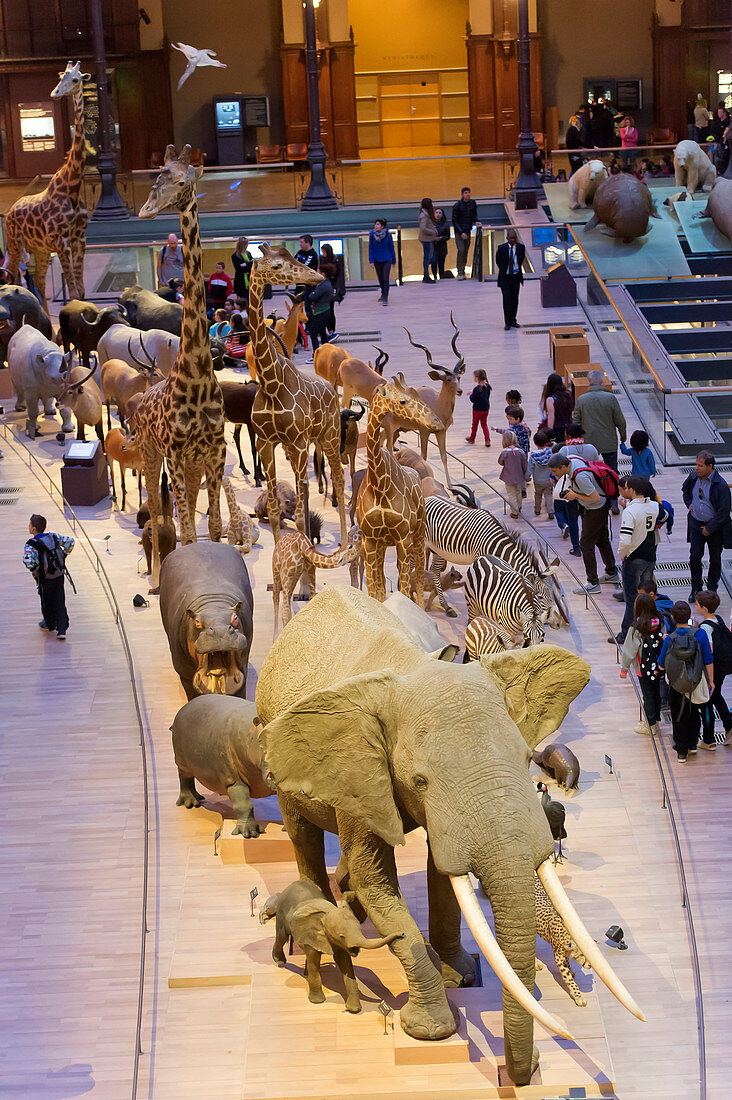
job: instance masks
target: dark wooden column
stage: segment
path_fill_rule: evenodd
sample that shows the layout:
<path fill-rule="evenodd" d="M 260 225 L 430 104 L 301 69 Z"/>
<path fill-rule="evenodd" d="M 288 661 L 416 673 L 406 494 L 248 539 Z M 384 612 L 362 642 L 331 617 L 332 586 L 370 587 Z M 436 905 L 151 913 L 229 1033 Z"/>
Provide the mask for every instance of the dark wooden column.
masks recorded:
<path fill-rule="evenodd" d="M 321 137 L 329 158 L 342 159 L 356 159 L 359 154 L 356 114 L 354 48 L 353 41 L 318 46 Z M 282 69 L 286 143 L 308 143 L 310 139 L 308 116 L 307 77 L 305 66 L 304 47 L 297 45 L 284 45 L 280 47 Z"/>
<path fill-rule="evenodd" d="M 507 17 L 500 32 L 487 35 L 473 35 L 469 25 L 466 39 L 472 152 L 515 152 L 519 134 L 519 120 L 517 30 L 512 10 L 506 9 Z M 543 112 L 541 82 L 541 50 L 540 35 L 530 35 L 532 129 L 536 132 L 543 132 Z"/>

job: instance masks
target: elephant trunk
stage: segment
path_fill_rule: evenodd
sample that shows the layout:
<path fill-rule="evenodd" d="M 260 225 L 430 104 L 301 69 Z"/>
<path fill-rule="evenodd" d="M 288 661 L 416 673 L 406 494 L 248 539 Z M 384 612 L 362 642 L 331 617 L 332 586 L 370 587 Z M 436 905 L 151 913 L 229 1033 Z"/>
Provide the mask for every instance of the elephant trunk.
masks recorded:
<path fill-rule="evenodd" d="M 362 935 L 353 945 L 362 950 L 375 950 L 389 945 L 396 940 L 402 938 L 402 932 L 392 933 L 386 936 L 373 939 L 368 939 Z"/>
<path fill-rule="evenodd" d="M 525 996 L 534 1004 L 536 936 L 534 870 L 532 859 L 519 857 L 503 869 L 499 879 L 494 874 L 479 875 L 491 901 L 497 942 L 520 982 L 515 990 L 503 984 L 503 1006 L 504 1040 L 507 1069 L 512 1080 L 517 1085 L 528 1084 L 538 1062 L 538 1056 L 533 1043 L 533 1022 L 531 1010 L 527 1011 Z"/>

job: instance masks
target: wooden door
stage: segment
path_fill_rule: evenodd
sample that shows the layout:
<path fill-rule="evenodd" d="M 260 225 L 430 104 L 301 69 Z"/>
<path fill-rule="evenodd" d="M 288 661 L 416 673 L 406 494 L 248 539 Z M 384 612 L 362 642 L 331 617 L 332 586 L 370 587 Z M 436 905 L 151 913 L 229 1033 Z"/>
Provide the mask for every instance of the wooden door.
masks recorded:
<path fill-rule="evenodd" d="M 381 74 L 379 78 L 379 104 L 381 123 L 382 146 L 386 148 L 440 145 L 440 110 L 439 79 L 437 73 L 418 73 L 396 72 L 388 74 Z"/>

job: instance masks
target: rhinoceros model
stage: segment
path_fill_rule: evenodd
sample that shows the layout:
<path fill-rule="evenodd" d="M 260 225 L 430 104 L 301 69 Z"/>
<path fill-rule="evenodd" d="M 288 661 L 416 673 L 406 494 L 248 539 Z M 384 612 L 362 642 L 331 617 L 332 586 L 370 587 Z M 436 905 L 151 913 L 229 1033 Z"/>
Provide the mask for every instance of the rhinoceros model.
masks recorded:
<path fill-rule="evenodd" d="M 189 700 L 206 693 L 233 695 L 245 698 L 248 658 L 252 639 L 253 599 L 247 569 L 237 548 L 228 544 L 216 543 L 192 543 L 174 550 L 162 563 L 160 575 L 160 607 L 163 624 L 168 638 L 173 666 L 180 678 Z"/>
<path fill-rule="evenodd" d="M 262 754 L 255 725 L 256 707 L 254 703 L 240 698 L 218 695 L 205 695 L 193 699 L 178 711 L 171 728 L 175 760 L 179 775 L 180 789 L 177 805 L 192 808 L 200 805 L 202 797 L 195 787 L 195 779 L 214 793 L 229 796 L 238 819 L 232 833 L 250 837 L 257 837 L 265 828 L 255 821 L 251 798 L 264 798 L 274 793 L 264 780 L 261 767 Z"/>
<path fill-rule="evenodd" d="M 624 173 L 611 176 L 599 185 L 593 199 L 593 216 L 585 225 L 585 232 L 592 230 L 602 222 L 614 235 L 627 243 L 648 232 L 650 217 L 659 218 L 649 189 L 646 184 L 634 177 Z"/>
<path fill-rule="evenodd" d="M 52 416 L 55 412 L 55 399 L 63 396 L 67 383 L 71 356 L 66 357 L 60 347 L 29 324 L 23 324 L 21 328 L 12 335 L 8 344 L 8 364 L 17 398 L 16 411 L 26 410 L 29 438 L 34 438 L 37 431 L 37 420 L 40 401 L 47 415 Z M 64 433 L 73 431 L 70 407 L 64 406 L 61 410 Z"/>
<path fill-rule="evenodd" d="M 32 292 L 20 286 L 10 284 L 0 288 L 0 354 L 4 359 L 5 349 L 12 335 L 20 329 L 24 322 L 39 331 L 49 339 L 53 336 L 51 321 Z"/>

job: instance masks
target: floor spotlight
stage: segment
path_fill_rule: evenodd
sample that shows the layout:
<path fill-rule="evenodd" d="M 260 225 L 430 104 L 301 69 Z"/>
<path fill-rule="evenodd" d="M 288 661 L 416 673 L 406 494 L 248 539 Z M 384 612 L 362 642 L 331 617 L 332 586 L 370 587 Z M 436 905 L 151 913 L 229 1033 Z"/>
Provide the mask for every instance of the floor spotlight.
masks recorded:
<path fill-rule="evenodd" d="M 606 938 L 616 944 L 619 950 L 627 950 L 628 946 L 624 939 L 624 932 L 621 926 L 613 925 L 606 931 Z"/>

